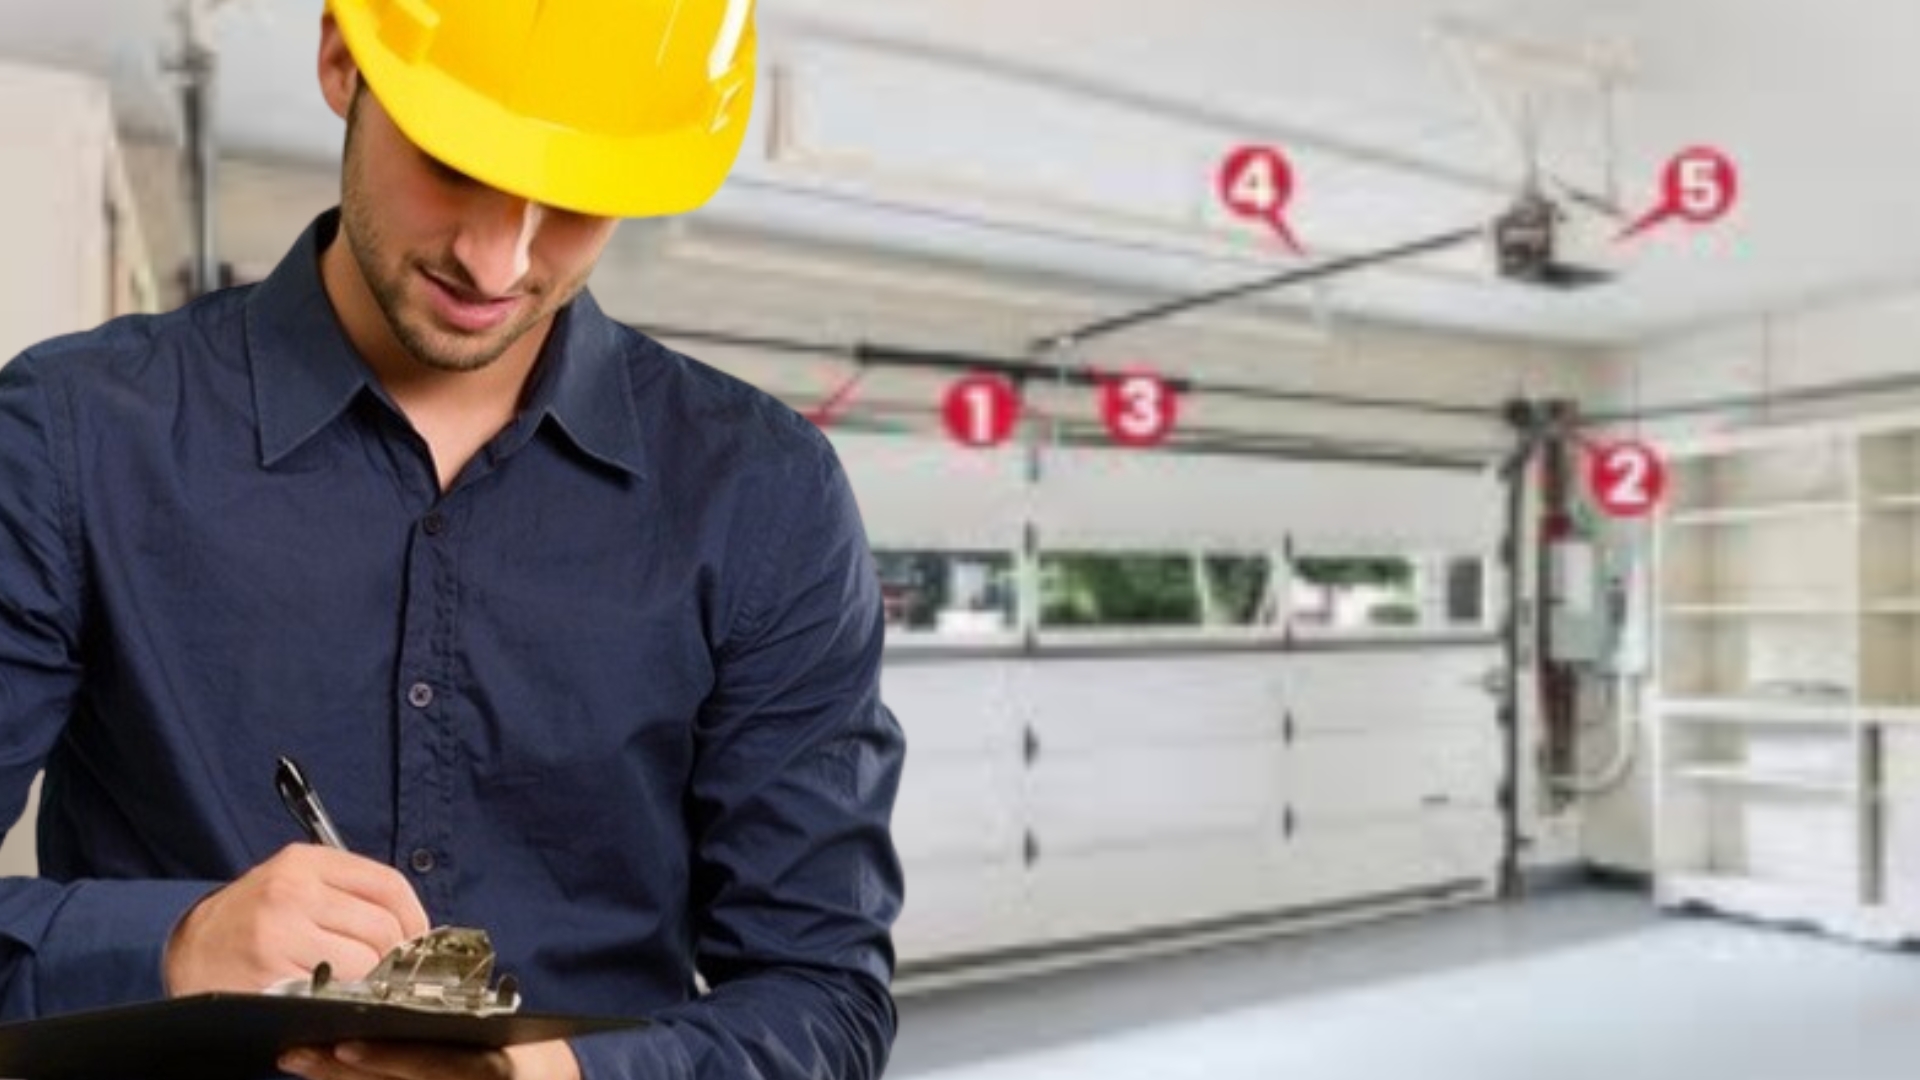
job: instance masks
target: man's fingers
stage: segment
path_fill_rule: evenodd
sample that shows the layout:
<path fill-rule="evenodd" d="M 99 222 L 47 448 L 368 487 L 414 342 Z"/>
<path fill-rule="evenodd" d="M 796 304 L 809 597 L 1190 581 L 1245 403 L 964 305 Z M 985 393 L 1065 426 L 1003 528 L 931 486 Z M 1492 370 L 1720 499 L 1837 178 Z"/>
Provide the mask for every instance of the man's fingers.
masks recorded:
<path fill-rule="evenodd" d="M 282 1054 L 277 1063 L 278 1067 L 289 1074 L 309 1080 L 392 1080 L 372 1073 L 364 1072 L 340 1061 L 325 1048 L 315 1049 L 299 1049 Z"/>
<path fill-rule="evenodd" d="M 399 1080 L 398 1077 L 373 1071 L 366 1066 L 347 1063 L 338 1056 L 337 1048 L 318 1047 L 297 1049 L 283 1054 L 277 1062 L 278 1067 L 290 1074 L 312 1080 Z"/>
<path fill-rule="evenodd" d="M 315 913 L 315 922 L 324 931 L 360 942 L 381 955 L 412 935 L 407 934 L 398 916 L 388 909 L 352 894 L 338 894 L 337 902 L 329 904 Z"/>
<path fill-rule="evenodd" d="M 326 961 L 344 978 L 362 979 L 396 943 L 426 933 L 428 918 L 409 882 L 395 869 L 350 853 L 311 844 L 294 844 L 194 905 L 169 937 L 163 962 L 164 985 L 170 995 L 223 990 L 250 992 L 282 979 L 308 975 L 319 962 Z"/>
<path fill-rule="evenodd" d="M 302 950 L 303 954 L 310 955 L 314 958 L 300 974 L 310 974 L 313 968 L 323 961 L 329 964 L 335 977 L 347 980 L 359 980 L 368 975 L 385 955 L 386 949 L 372 947 L 357 938 L 328 933 L 319 936 Z"/>
<path fill-rule="evenodd" d="M 491 1049 L 455 1048 L 439 1045 L 394 1042 L 384 1043 L 350 1042 L 334 1048 L 336 1057 L 359 1069 L 399 1080 L 512 1080 L 513 1071 L 511 1062 L 503 1052 Z"/>
<path fill-rule="evenodd" d="M 323 1048 L 297 1050 L 282 1056 L 278 1067 L 307 1080 L 513 1080 L 512 1062 L 499 1050 L 466 1049 L 424 1044 L 392 1043 L 346 1043 L 330 1050 Z"/>
<path fill-rule="evenodd" d="M 308 977 L 321 962 L 328 963 L 336 979 L 360 979 L 367 975 L 385 954 L 354 938 L 334 933 L 310 925 L 297 929 L 289 928 L 277 944 L 274 959 L 263 959 L 263 965 L 255 977 L 236 971 L 231 978 L 243 984 L 223 988 L 252 993 L 283 979 Z"/>
<path fill-rule="evenodd" d="M 355 896 L 393 913 L 399 923 L 402 938 L 419 937 L 430 929 L 430 920 L 412 886 L 400 872 L 392 867 L 352 853 L 314 845 L 297 845 L 299 858 L 310 860 L 314 871 L 326 885 Z"/>

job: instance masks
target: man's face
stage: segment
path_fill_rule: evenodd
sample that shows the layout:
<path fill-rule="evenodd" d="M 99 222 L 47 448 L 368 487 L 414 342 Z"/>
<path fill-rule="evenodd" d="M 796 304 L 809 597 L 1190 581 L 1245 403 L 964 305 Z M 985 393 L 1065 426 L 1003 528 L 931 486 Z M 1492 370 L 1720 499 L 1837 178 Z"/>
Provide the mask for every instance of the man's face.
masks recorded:
<path fill-rule="evenodd" d="M 357 85 L 348 112 L 342 198 L 342 236 L 396 338 L 419 363 L 441 371 L 473 371 L 493 363 L 515 343 L 570 301 L 581 290 L 618 222 L 549 208 L 499 191 L 455 171 L 421 151 L 400 131 L 372 91 Z"/>

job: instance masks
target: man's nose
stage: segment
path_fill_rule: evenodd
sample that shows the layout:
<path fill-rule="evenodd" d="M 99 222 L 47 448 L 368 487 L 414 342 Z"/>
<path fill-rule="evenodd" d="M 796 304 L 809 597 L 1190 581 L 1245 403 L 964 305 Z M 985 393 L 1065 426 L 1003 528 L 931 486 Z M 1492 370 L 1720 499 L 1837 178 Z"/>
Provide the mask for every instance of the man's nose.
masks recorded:
<path fill-rule="evenodd" d="M 454 245 L 453 253 L 465 270 L 473 286 L 489 298 L 511 294 L 530 270 L 530 249 L 541 223 L 545 207 L 526 199 L 495 191 L 476 192 Z"/>

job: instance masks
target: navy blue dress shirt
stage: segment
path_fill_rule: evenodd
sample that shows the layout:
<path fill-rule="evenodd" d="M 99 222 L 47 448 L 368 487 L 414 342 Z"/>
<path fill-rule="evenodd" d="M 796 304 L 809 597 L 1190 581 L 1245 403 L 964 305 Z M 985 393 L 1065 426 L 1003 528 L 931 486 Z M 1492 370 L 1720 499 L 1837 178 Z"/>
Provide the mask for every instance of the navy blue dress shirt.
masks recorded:
<path fill-rule="evenodd" d="M 585 293 L 559 316 L 518 414 L 442 494 L 428 450 L 346 340 L 319 279 L 318 258 L 338 227 L 333 212 L 317 220 L 266 282 L 38 346 L 0 370 L 0 816 L 16 819 L 36 769 L 46 768 L 38 837 L 42 878 L 0 881 L 0 1015 L 21 1018 L 164 996 L 160 963 L 169 931 L 197 900 L 302 837 L 271 782 L 278 754 L 299 760 L 354 850 L 402 869 L 435 923 L 485 928 L 533 1009 L 656 1017 L 656 1028 L 575 1042 L 587 1078 L 877 1077 L 895 1032 L 890 932 L 904 889 L 888 825 L 904 753 L 902 731 L 877 694 L 884 621 L 876 576 L 846 476 L 819 431 L 773 398 L 609 320 Z M 695 965 L 713 989 L 696 995 Z"/>

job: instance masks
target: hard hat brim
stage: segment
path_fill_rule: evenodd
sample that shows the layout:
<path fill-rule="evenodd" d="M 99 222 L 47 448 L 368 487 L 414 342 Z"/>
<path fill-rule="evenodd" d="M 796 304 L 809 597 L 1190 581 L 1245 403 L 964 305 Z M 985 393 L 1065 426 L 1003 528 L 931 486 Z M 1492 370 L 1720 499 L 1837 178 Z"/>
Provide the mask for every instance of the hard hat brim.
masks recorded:
<path fill-rule="evenodd" d="M 362 4 L 334 3 L 329 6 L 364 79 L 403 134 L 426 154 L 490 187 L 559 209 L 601 217 L 651 217 L 685 213 L 706 204 L 724 182 L 744 141 L 752 99 L 756 58 L 753 34 L 742 43 L 736 67 L 746 73 L 718 128 L 689 126 L 634 135 L 613 135 L 582 131 L 519 115 L 432 67 L 403 63 L 379 43 L 372 16 Z"/>

